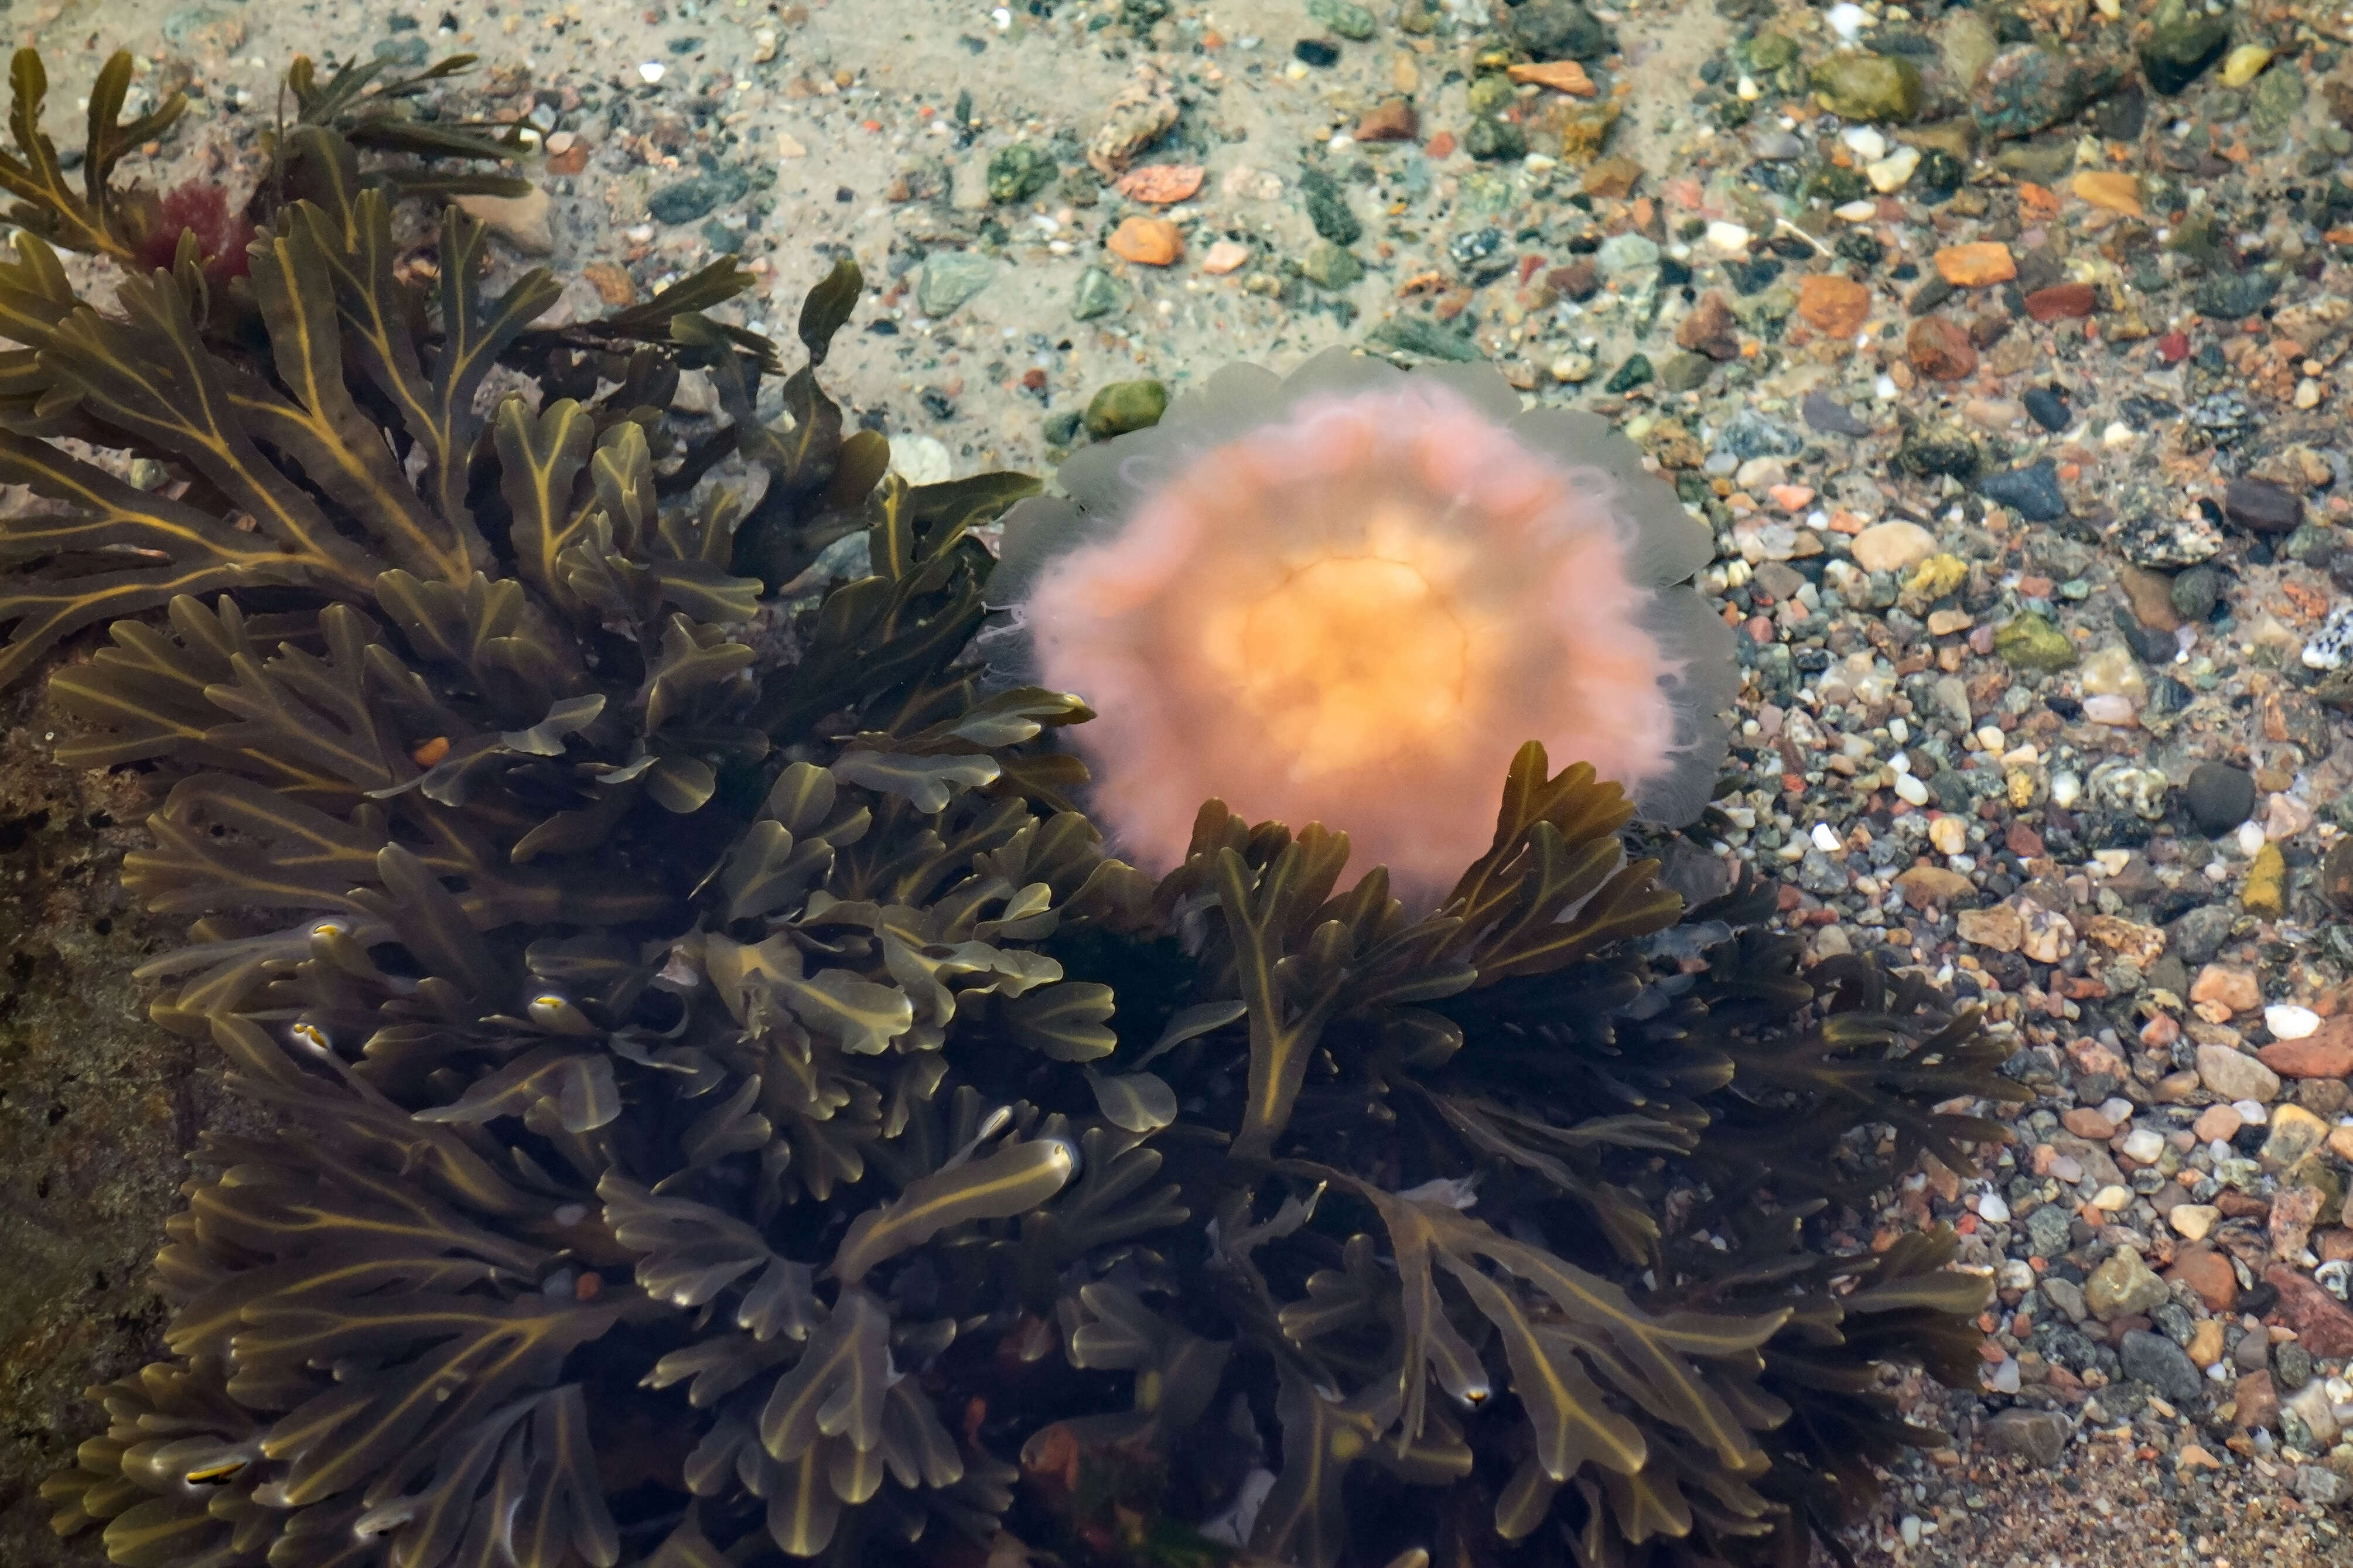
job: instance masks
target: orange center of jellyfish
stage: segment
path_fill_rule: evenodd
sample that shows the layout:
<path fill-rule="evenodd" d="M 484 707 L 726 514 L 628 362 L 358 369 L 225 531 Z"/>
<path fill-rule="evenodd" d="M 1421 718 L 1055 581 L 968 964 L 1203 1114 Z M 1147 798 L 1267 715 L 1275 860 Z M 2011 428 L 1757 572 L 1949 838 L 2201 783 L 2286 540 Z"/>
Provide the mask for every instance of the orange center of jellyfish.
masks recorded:
<path fill-rule="evenodd" d="M 1213 609 L 1201 625 L 1201 651 L 1227 680 L 1235 703 L 1261 724 L 1270 742 L 1284 753 L 1291 777 L 1303 778 L 1361 768 L 1409 750 L 1426 754 L 1461 710 L 1476 662 L 1473 633 L 1452 601 L 1453 553 L 1388 519 L 1354 542 L 1312 559 L 1285 561 L 1271 587 L 1246 602 Z"/>

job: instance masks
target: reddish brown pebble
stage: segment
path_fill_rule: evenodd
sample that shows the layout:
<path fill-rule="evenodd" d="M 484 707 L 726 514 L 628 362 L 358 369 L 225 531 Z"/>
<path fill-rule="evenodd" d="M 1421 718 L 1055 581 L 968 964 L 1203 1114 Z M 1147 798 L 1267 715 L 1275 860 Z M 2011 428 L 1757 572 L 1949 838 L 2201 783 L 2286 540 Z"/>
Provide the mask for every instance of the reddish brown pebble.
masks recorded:
<path fill-rule="evenodd" d="M 450 742 L 447 736 L 437 736 L 421 742 L 413 748 L 410 754 L 413 761 L 417 766 L 430 768 L 446 758 L 450 749 Z"/>
<path fill-rule="evenodd" d="M 1739 357 L 1740 346 L 1736 319 L 1720 292 L 1712 290 L 1704 294 L 1676 330 L 1676 342 L 1680 346 L 1716 361 L 1728 361 Z"/>
<path fill-rule="evenodd" d="M 1829 336 L 1843 338 L 1852 336 L 1869 317 L 1873 299 L 1869 288 L 1840 273 L 1811 273 L 1799 279 L 1798 311 L 1802 319 Z"/>
<path fill-rule="evenodd" d="M 579 1276 L 575 1284 L 575 1300 L 582 1302 L 595 1301 L 602 1296 L 603 1283 L 601 1274 L 594 1271 L 586 1271 Z"/>
<path fill-rule="evenodd" d="M 1441 160 L 1451 155 L 1456 148 L 1456 139 L 1451 131 L 1440 131 L 1433 135 L 1427 143 L 1425 149 L 1427 155 L 1433 159 Z"/>
<path fill-rule="evenodd" d="M 2353 1016 L 2340 1016 L 2327 1022 L 2319 1032 L 2302 1039 L 2280 1041 L 2261 1047 L 2256 1054 L 2265 1066 L 2284 1077 L 2301 1079 L 2344 1079 L 2353 1076 Z"/>
<path fill-rule="evenodd" d="M 1910 328 L 1906 341 L 1907 357 L 1914 369 L 1932 379 L 1953 381 L 1963 379 L 1975 372 L 1978 363 L 1978 353 L 1965 330 L 1945 318 L 1931 316 L 1916 320 Z"/>
<path fill-rule="evenodd" d="M 2168 333 L 2159 338 L 2158 344 L 2158 353 L 2160 359 L 2168 364 L 2177 363 L 2188 356 L 2189 350 L 2187 335 L 2177 331 Z"/>
<path fill-rule="evenodd" d="M 1115 188 L 1127 198 L 1154 205 L 1170 205 L 1188 199 L 1198 191 L 1204 180 L 1204 170 L 1198 165 L 1157 164 L 1134 168 L 1120 178 Z"/>
<path fill-rule="evenodd" d="M 2027 313 L 2037 321 L 2045 322 L 2062 319 L 2089 317 L 2096 306 L 2096 290 L 2088 283 L 2065 283 L 2044 288 L 2025 296 L 2023 302 Z"/>
<path fill-rule="evenodd" d="M 2116 1125 L 2095 1109 L 2078 1107 L 2063 1113 L 2062 1123 L 2070 1133 L 2093 1142 L 2104 1142 L 2115 1135 Z"/>
<path fill-rule="evenodd" d="M 2238 1282 L 2229 1259 L 2201 1244 L 2181 1247 L 2176 1253 L 2173 1264 L 2163 1271 L 2163 1278 L 2169 1282 L 2187 1284 L 2213 1312 L 2225 1310 L 2237 1299 Z"/>
<path fill-rule="evenodd" d="M 2235 1383 L 2232 1399 L 2235 1423 L 2241 1429 L 2250 1431 L 2275 1426 L 2279 1416 L 2279 1401 L 2272 1375 L 2267 1370 L 2242 1374 Z"/>
<path fill-rule="evenodd" d="M 2264 1272 L 2263 1279 L 2279 1291 L 2279 1300 L 2265 1321 L 2281 1322 L 2295 1331 L 2299 1343 L 2316 1358 L 2334 1359 L 2353 1356 L 2353 1310 L 2337 1300 L 2300 1269 L 2275 1264 Z"/>
<path fill-rule="evenodd" d="M 1358 142 L 1414 141 L 1419 134 L 1419 116 L 1411 102 L 1401 97 L 1386 100 L 1364 115 L 1356 128 L 1354 134 Z"/>

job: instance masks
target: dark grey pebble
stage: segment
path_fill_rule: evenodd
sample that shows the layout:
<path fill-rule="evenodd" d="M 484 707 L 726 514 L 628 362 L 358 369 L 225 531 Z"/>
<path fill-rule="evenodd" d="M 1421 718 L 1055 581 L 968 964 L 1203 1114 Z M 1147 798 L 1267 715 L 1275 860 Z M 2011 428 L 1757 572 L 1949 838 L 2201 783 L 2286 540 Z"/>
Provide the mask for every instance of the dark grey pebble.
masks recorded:
<path fill-rule="evenodd" d="M 2205 1382 L 2201 1373 L 2181 1347 L 2162 1335 L 2140 1331 L 2126 1332 L 2118 1350 L 2125 1374 L 2155 1389 L 2159 1394 L 2178 1405 L 2189 1404 L 2204 1393 Z"/>
<path fill-rule="evenodd" d="M 2201 832 L 2211 837 L 2228 833 L 2248 819 L 2253 809 L 2257 792 L 2252 774 L 2243 770 L 2216 762 L 2200 763 L 2192 772 L 2184 791 L 2189 813 Z"/>
<path fill-rule="evenodd" d="M 2063 395 L 2054 387 L 2033 387 L 2025 392 L 2022 401 L 2030 416 L 2046 430 L 2056 432 L 2066 428 L 2072 418 L 2071 411 Z"/>
<path fill-rule="evenodd" d="M 2054 463 L 2046 459 L 2026 468 L 1991 475 L 1979 480 L 1979 491 L 1989 499 L 2011 509 L 2029 521 L 2046 522 L 2059 521 L 2068 515 L 2068 507 L 2060 488 Z"/>

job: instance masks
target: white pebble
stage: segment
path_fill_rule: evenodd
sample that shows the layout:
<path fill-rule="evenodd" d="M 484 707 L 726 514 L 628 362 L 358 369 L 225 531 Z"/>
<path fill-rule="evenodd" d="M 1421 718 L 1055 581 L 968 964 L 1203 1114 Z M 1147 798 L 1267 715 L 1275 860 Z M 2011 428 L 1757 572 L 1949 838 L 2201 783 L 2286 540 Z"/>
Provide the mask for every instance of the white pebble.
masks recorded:
<path fill-rule="evenodd" d="M 1817 823 L 1810 831 L 1810 837 L 1815 847 L 1826 853 L 1835 853 L 1842 847 L 1842 842 L 1839 835 L 1826 823 Z"/>
<path fill-rule="evenodd" d="M 2251 858 L 2259 853 L 2268 840 L 2261 825 L 2251 820 L 2241 825 L 2236 832 L 2237 844 L 2242 853 Z"/>
<path fill-rule="evenodd" d="M 1917 1516 L 1906 1514 L 1899 1522 L 1899 1531 L 1905 1545 L 1908 1547 L 1917 1547 L 1922 1538 L 1922 1521 Z M 1854 6 L 1847 5 L 1839 9 L 1854 10 Z"/>
<path fill-rule="evenodd" d="M 2119 693 L 2099 693 L 2084 698 L 2082 704 L 2085 718 L 2094 722 L 2118 727 L 2131 727 L 2137 722 L 2136 710 L 2130 698 Z"/>
<path fill-rule="evenodd" d="M 2081 798 L 2082 782 L 2073 772 L 2063 770 L 2053 774 L 2050 784 L 2052 802 L 2062 809 L 2070 809 Z M 2088 713 L 2091 701 L 2095 700 L 2086 700 L 2085 707 Z"/>
<path fill-rule="evenodd" d="M 1849 0 L 1842 0 L 1824 14 L 1825 22 L 1841 40 L 1852 43 L 1867 22 L 1867 16 L 1862 7 Z"/>
<path fill-rule="evenodd" d="M 2236 1111 L 2245 1125 L 2265 1125 L 2269 1117 L 2264 1102 L 2249 1100 L 2232 1102 L 2232 1109 Z"/>
<path fill-rule="evenodd" d="M 1871 221 L 1877 216 L 1878 208 L 1875 202 L 1858 199 L 1840 205 L 1832 209 L 1834 215 L 1843 221 L 1852 224 L 1859 224 Z"/>
<path fill-rule="evenodd" d="M 1708 223 L 1705 232 L 1705 239 L 1710 246 L 1726 254 L 1737 254 L 1745 251 L 1753 240 L 1753 232 L 1743 225 L 1723 220 L 1717 220 Z"/>
<path fill-rule="evenodd" d="M 658 61 L 647 61 L 639 64 L 638 68 L 638 73 L 643 82 L 649 85 L 659 83 L 666 74 L 666 65 Z"/>
<path fill-rule="evenodd" d="M 1981 1219 L 1993 1224 L 2006 1223 L 2010 1217 L 2011 1212 L 2005 1200 L 1997 1193 L 1989 1191 L 1980 1196 L 1978 1212 Z"/>
<path fill-rule="evenodd" d="M 1902 146 L 1885 157 L 1867 163 L 1864 172 L 1874 189 L 1883 194 L 1895 192 L 1906 184 L 1919 164 L 1922 155 L 1916 147 Z"/>
<path fill-rule="evenodd" d="M 1896 773 L 1893 787 L 1900 798 L 1915 807 L 1926 805 L 1929 797 L 1927 786 L 1909 772 Z"/>
<path fill-rule="evenodd" d="M 2136 1129 L 2126 1136 L 2123 1142 L 2122 1151 L 2126 1156 L 2144 1165 L 2156 1164 L 2165 1147 L 2164 1135 L 2151 1129 Z"/>
<path fill-rule="evenodd" d="M 2276 1040 L 2292 1040 L 2308 1037 L 2320 1028 L 2321 1019 L 2316 1012 L 2303 1006 L 2289 1005 L 2274 1005 L 2264 1008 L 2265 1026 Z"/>
<path fill-rule="evenodd" d="M 1869 126 L 1850 127 L 1841 133 L 1841 140 L 1859 158 L 1866 163 L 1875 161 L 1887 154 L 1887 143 L 1883 134 Z"/>
<path fill-rule="evenodd" d="M 2021 1371 L 2019 1362 L 2015 1358 L 2006 1357 L 1991 1368 L 1988 1379 L 1989 1385 L 1993 1392 L 2013 1394 L 2021 1391 Z"/>

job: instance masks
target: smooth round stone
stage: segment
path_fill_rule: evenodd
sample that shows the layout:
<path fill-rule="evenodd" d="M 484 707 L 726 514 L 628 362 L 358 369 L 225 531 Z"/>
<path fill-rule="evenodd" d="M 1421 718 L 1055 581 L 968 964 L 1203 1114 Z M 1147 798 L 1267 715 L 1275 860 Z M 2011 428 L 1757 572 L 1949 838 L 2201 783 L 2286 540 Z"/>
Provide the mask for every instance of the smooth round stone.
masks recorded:
<path fill-rule="evenodd" d="M 2011 1211 L 2004 1199 L 1997 1193 L 1989 1191 L 1980 1196 L 1978 1211 L 1979 1217 L 1989 1223 L 1999 1224 L 2006 1223 L 2010 1217 Z"/>
<path fill-rule="evenodd" d="M 2317 1032 L 2322 1022 L 2318 1015 L 2308 1008 L 2291 1005 L 2275 1005 L 2265 1007 L 2263 1016 L 2266 1027 L 2276 1040 L 2304 1039 Z"/>
<path fill-rule="evenodd" d="M 2144 1165 L 2155 1164 L 2162 1153 L 2165 1147 L 2164 1134 L 2149 1129 L 2137 1129 L 2125 1138 L 2121 1151 L 2129 1158 Z"/>
<path fill-rule="evenodd" d="M 2263 1102 L 2250 1100 L 2243 1100 L 2232 1102 L 2232 1109 L 2238 1112 L 2244 1125 L 2265 1125 L 2268 1121 L 2268 1110 Z"/>
<path fill-rule="evenodd" d="M 2256 789 L 2253 776 L 2245 771 L 2218 762 L 2201 763 L 2191 772 L 2185 793 L 2189 812 L 2199 829 L 2210 837 L 2219 837 L 2250 818 L 2255 804 Z"/>

